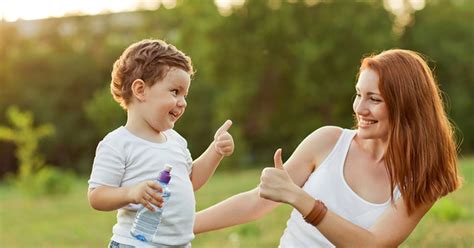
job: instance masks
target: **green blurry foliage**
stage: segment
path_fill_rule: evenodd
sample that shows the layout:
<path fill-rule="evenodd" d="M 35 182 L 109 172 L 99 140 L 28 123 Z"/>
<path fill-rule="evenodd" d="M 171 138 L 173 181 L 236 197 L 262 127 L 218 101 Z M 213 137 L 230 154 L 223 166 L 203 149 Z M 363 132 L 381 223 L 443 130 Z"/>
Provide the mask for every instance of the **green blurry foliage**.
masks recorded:
<path fill-rule="evenodd" d="M 39 140 L 54 134 L 54 127 L 50 124 L 43 124 L 35 128 L 33 114 L 28 111 L 21 112 L 17 106 L 12 106 L 7 109 L 7 118 L 11 125 L 11 127 L 0 125 L 0 140 L 12 142 L 16 145 L 16 154 L 19 164 L 19 171 L 16 177 L 11 176 L 10 180 L 18 189 L 25 193 L 32 195 L 52 195 L 62 193 L 66 193 L 69 189 L 72 182 L 71 175 L 66 174 L 46 163 L 44 158 L 38 151 Z"/>
<path fill-rule="evenodd" d="M 21 176 L 33 174 L 40 170 L 45 164 L 44 158 L 39 154 L 37 152 L 39 140 L 43 138 L 54 134 L 54 127 L 49 124 L 44 124 L 36 128 L 33 127 L 33 114 L 30 112 L 21 112 L 18 107 L 14 106 L 8 108 L 6 114 L 9 121 L 12 127 L 0 126 L 0 139 L 13 142 L 17 147 L 16 155 L 19 161 L 19 175 Z"/>
<path fill-rule="evenodd" d="M 474 121 L 472 117 L 474 84 L 473 56 L 474 30 L 471 23 L 474 15 L 473 1 L 448 0 L 444 1 L 426 1 L 426 7 L 414 13 L 413 20 L 402 33 L 393 34 L 394 15 L 384 9 L 383 1 L 308 1 L 278 1 L 245 1 L 244 6 L 234 8 L 230 15 L 221 17 L 213 1 L 178 1 L 177 8 L 105 15 L 57 18 L 21 23 L 0 23 L 0 113 L 4 112 L 9 105 L 14 104 L 33 112 L 39 123 L 54 123 L 56 130 L 54 139 L 47 139 L 39 149 L 49 161 L 63 168 L 71 168 L 82 174 L 89 174 L 96 146 L 106 133 L 125 123 L 125 112 L 113 101 L 108 88 L 113 63 L 129 44 L 145 38 L 161 38 L 173 44 L 192 58 L 196 73 L 191 84 L 186 112 L 175 128 L 187 139 L 193 157 L 199 156 L 208 146 L 216 129 L 228 118 L 235 122 L 230 131 L 234 137 L 236 147 L 234 156 L 223 160 L 222 168 L 239 168 L 254 165 L 272 165 L 275 148 L 282 147 L 285 160 L 306 135 L 324 125 L 352 126 L 352 102 L 357 71 L 362 56 L 396 47 L 417 50 L 429 56 L 441 88 L 449 100 L 448 113 L 458 127 L 464 139 L 460 150 L 466 154 L 474 152 Z M 24 26 L 29 23 L 36 28 L 37 32 L 25 34 Z M 0 115 L 0 123 L 6 120 Z M 15 162 L 10 158 L 2 161 Z"/>
<path fill-rule="evenodd" d="M 455 221 L 463 218 L 467 216 L 467 211 L 464 206 L 455 202 L 455 201 L 448 198 L 443 198 L 437 202 L 432 208 L 430 211 L 430 214 L 434 215 L 438 220 L 454 222 Z"/>
<path fill-rule="evenodd" d="M 84 104 L 84 110 L 87 118 L 93 125 L 93 130 L 96 131 L 98 136 L 105 136 L 109 132 L 120 126 L 125 124 L 126 118 L 126 113 L 120 106 L 113 98 L 110 91 L 109 87 L 104 88 L 95 92 L 93 98 Z"/>
<path fill-rule="evenodd" d="M 401 40 L 402 47 L 407 47 L 427 55 L 431 66 L 436 74 L 440 89 L 444 92 L 443 96 L 446 102 L 447 111 L 452 120 L 456 123 L 458 136 L 460 141 L 462 140 L 461 152 L 465 153 L 474 152 L 474 118 L 472 118 L 474 107 L 474 74 L 473 70 L 474 66 L 474 26 L 470 20 L 474 20 L 474 1 L 428 1 L 424 10 L 415 13 L 414 22 L 406 31 Z"/>
<path fill-rule="evenodd" d="M 325 125 L 338 125 L 350 127 L 352 120 L 352 98 L 360 57 L 364 54 L 393 47 L 396 43 L 395 37 L 391 32 L 391 19 L 381 4 L 340 2 L 322 3 L 310 7 L 301 2 L 291 3 L 282 0 L 279 8 L 270 9 L 265 1 L 249 1 L 247 4 L 222 21 L 215 31 L 215 44 L 219 44 L 210 55 L 209 66 L 213 66 L 215 88 L 219 89 L 213 111 L 218 116 L 232 115 L 242 130 L 242 139 L 246 142 L 254 162 L 271 164 L 274 151 L 280 146 L 284 149 L 283 157 L 288 157 L 304 137 L 319 127 Z M 365 16 L 359 13 L 370 13 Z"/>

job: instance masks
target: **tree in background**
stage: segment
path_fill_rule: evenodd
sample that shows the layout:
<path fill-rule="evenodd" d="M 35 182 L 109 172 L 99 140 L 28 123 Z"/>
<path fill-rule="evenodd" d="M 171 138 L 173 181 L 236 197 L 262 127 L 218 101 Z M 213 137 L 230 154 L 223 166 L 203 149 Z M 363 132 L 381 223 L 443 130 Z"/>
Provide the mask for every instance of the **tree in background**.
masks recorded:
<path fill-rule="evenodd" d="M 35 195 L 40 194 L 54 194 L 67 192 L 71 181 L 59 171 L 46 164 L 42 155 L 38 153 L 39 140 L 45 137 L 51 136 L 54 132 L 54 127 L 50 124 L 44 124 L 37 127 L 33 127 L 33 116 L 31 112 L 22 112 L 17 107 L 13 106 L 8 108 L 7 113 L 7 117 L 13 127 L 0 126 L 0 140 L 12 142 L 16 145 L 16 154 L 19 164 L 19 171 L 17 176 L 13 179 L 14 185 L 18 187 L 23 192 Z"/>
<path fill-rule="evenodd" d="M 456 122 L 463 134 L 462 152 L 468 154 L 474 151 L 474 121 L 472 117 L 474 84 L 473 57 L 474 30 L 471 23 L 474 12 L 473 1 L 427 1 L 424 9 L 414 12 L 403 32 L 394 32 L 395 15 L 385 9 L 381 1 L 246 1 L 226 16 L 221 16 L 212 1 L 178 1 L 177 8 L 105 15 L 57 18 L 37 21 L 10 23 L 0 22 L 0 123 L 6 122 L 5 111 L 12 104 L 32 111 L 39 123 L 54 123 L 56 130 L 54 139 L 45 139 L 38 151 L 45 154 L 47 162 L 85 174 L 89 174 L 96 144 L 107 132 L 124 123 L 125 115 L 113 101 L 108 90 L 112 63 L 130 43 L 146 38 L 160 38 L 172 43 L 192 57 L 196 74 L 192 81 L 186 113 L 176 127 L 187 139 L 192 154 L 201 154 L 209 142 L 201 137 L 211 137 L 212 130 L 228 118 L 234 121 L 232 132 L 236 142 L 236 148 L 233 158 L 224 162 L 224 167 L 251 167 L 270 163 L 275 147 L 284 147 L 286 157 L 306 135 L 322 125 L 352 126 L 352 99 L 360 58 L 364 55 L 395 47 L 417 50 L 429 56 L 441 87 L 451 100 L 449 116 Z M 6 171 L 17 171 L 11 143 L 0 142 L 1 175 Z"/>
<path fill-rule="evenodd" d="M 406 47 L 418 51 L 427 55 L 431 66 L 435 73 L 441 90 L 445 93 L 443 96 L 447 102 L 447 108 L 448 114 L 456 124 L 457 128 L 457 135 L 462 142 L 461 151 L 466 154 L 474 152 L 474 118 L 472 118 L 474 111 L 474 55 L 474 26 L 471 21 L 474 20 L 474 1 L 429 1 L 423 11 L 416 12 L 413 23 L 407 29 L 400 42 L 402 47 Z"/>

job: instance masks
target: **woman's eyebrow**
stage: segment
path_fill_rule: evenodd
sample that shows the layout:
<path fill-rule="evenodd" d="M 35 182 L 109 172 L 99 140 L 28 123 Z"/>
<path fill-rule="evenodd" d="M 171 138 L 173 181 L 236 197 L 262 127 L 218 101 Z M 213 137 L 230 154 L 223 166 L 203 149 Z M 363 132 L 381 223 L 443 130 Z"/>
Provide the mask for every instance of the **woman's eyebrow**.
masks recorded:
<path fill-rule="evenodd" d="M 374 92 L 371 91 L 367 92 L 367 95 L 382 95 L 378 92 Z M 359 87 L 356 86 L 355 89 L 356 87 L 356 91 L 360 91 Z"/>

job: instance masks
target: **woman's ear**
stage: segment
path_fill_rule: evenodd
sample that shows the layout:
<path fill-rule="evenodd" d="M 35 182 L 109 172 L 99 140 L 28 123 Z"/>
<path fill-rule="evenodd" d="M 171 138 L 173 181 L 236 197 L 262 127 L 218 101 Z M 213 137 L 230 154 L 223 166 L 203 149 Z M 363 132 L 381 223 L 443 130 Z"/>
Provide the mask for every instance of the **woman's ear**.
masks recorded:
<path fill-rule="evenodd" d="M 144 81 L 140 79 L 137 79 L 132 82 L 132 84 L 131 88 L 134 97 L 141 102 L 145 100 L 145 93 L 146 85 Z"/>

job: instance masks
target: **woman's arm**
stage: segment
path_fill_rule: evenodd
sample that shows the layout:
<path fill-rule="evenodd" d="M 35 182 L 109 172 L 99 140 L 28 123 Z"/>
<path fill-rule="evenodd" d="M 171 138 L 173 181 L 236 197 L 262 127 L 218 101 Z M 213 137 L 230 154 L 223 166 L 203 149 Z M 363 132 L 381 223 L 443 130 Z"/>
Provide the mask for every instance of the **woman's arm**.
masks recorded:
<path fill-rule="evenodd" d="M 330 241 L 338 247 L 396 247 L 402 243 L 410 234 L 425 214 L 431 207 L 433 203 L 423 205 L 414 210 L 411 215 L 407 215 L 407 209 L 401 197 L 395 204 L 390 206 L 381 216 L 374 225 L 374 226 L 367 230 L 352 223 L 341 217 L 328 209 L 326 215 L 317 226 L 318 230 Z M 305 217 L 311 210 L 314 203 L 314 198 L 302 190 L 294 194 L 298 196 L 289 204 L 296 208 Z"/>
<path fill-rule="evenodd" d="M 424 215 L 431 207 L 433 203 L 426 204 L 417 208 L 411 215 L 407 215 L 407 209 L 401 197 L 394 205 L 389 207 L 378 220 L 372 228 L 368 230 L 358 226 L 328 210 L 321 222 L 317 226 L 318 230 L 331 242 L 338 247 L 395 247 L 402 243 L 414 229 Z M 293 182 L 287 171 L 283 168 L 281 160 L 281 150 L 278 148 L 274 158 L 275 168 L 266 168 L 262 173 L 260 188 L 260 196 L 266 199 L 289 204 L 299 211 L 303 216 L 307 216 L 311 211 L 313 207 L 315 199 Z"/>
<path fill-rule="evenodd" d="M 259 188 L 236 195 L 224 201 L 197 213 L 194 230 L 196 234 L 241 224 L 261 218 L 275 208 L 279 204 L 272 201 L 262 199 L 259 195 Z M 324 127 L 312 133 L 297 147 L 295 151 L 285 164 L 286 169 L 295 183 L 302 186 L 314 169 L 316 164 L 319 160 L 318 154 L 325 158 L 336 142 L 341 132 L 341 128 L 329 127 Z M 314 149 L 316 149 L 321 152 L 316 153 Z"/>

